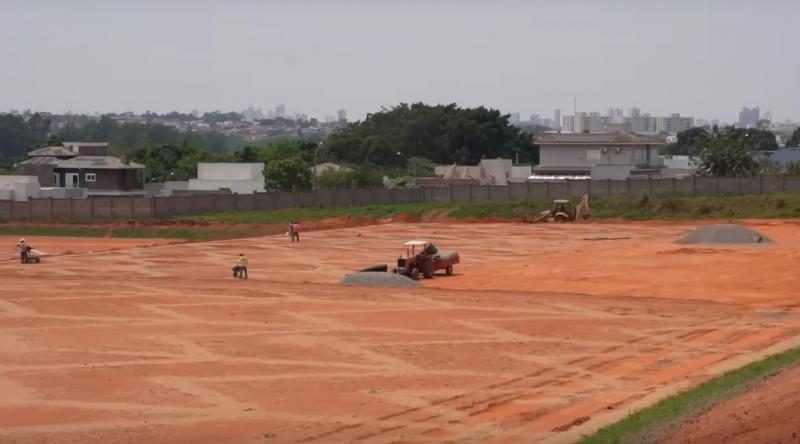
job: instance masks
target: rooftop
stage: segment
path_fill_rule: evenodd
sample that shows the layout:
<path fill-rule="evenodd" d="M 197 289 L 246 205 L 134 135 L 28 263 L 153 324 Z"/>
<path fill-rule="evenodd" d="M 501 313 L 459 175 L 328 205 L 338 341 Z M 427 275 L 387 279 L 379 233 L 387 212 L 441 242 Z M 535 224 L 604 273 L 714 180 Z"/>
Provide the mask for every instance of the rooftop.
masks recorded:
<path fill-rule="evenodd" d="M 618 145 L 631 144 L 642 145 L 640 144 L 659 145 L 665 144 L 661 139 L 630 132 L 618 131 L 609 133 L 545 133 L 541 134 L 535 139 L 534 143 L 538 145 L 580 144 L 585 144 L 604 145 L 613 144 Z"/>
<path fill-rule="evenodd" d="M 58 168 L 87 169 L 143 169 L 144 165 L 133 162 L 125 162 L 120 158 L 109 156 L 78 156 L 71 159 L 63 160 L 58 162 Z"/>
<path fill-rule="evenodd" d="M 28 156 L 35 157 L 41 157 L 45 156 L 54 157 L 74 157 L 78 155 L 62 146 L 50 146 L 48 147 L 41 148 L 28 152 Z"/>

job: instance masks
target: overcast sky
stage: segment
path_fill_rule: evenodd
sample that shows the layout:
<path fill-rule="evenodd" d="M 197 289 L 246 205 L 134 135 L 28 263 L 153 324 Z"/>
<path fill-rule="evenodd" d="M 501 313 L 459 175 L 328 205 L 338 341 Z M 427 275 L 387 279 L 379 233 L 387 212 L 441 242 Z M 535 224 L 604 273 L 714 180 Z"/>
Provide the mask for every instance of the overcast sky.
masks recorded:
<path fill-rule="evenodd" d="M 733 122 L 742 106 L 760 106 L 763 112 L 771 110 L 776 120 L 800 120 L 800 60 L 798 56 L 800 0 L 554 0 L 437 1 L 325 0 L 313 1 L 213 0 L 0 0 L 0 110 L 19 109 L 84 112 L 241 110 L 251 104 L 265 109 L 284 103 L 288 110 L 322 118 L 344 107 L 351 119 L 401 102 L 456 103 L 467 106 L 486 105 L 508 112 L 520 112 L 523 119 L 535 112 L 551 118 L 555 107 L 571 115 L 575 96 L 579 111 L 606 111 L 608 107 L 638 107 L 653 114 L 679 113 Z"/>

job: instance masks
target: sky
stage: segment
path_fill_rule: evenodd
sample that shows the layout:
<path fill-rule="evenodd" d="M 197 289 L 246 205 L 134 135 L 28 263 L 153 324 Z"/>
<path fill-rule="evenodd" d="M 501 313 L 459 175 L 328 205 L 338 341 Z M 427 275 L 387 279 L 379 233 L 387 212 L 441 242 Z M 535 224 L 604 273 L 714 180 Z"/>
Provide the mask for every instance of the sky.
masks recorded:
<path fill-rule="evenodd" d="M 576 98 L 578 111 L 605 111 L 610 107 L 629 108 L 635 106 L 656 116 L 672 113 L 733 122 L 744 105 L 771 111 L 775 121 L 800 120 L 799 0 L 493 0 L 392 0 L 216 0 L 0 0 L 0 110 L 27 109 L 55 112 L 112 112 L 241 110 L 250 105 L 266 110 L 285 103 L 287 110 L 322 118 L 344 108 L 351 120 L 402 102 L 455 103 L 464 106 L 485 106 L 520 113 L 523 121 L 533 113 L 552 118 L 554 108 L 571 115 Z"/>

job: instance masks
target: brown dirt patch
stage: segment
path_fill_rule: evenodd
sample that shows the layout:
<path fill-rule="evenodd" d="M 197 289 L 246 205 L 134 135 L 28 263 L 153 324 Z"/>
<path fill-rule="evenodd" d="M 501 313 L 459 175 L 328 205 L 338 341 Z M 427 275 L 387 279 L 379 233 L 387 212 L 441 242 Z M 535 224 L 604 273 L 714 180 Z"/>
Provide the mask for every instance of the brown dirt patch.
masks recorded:
<path fill-rule="evenodd" d="M 718 255 L 658 253 L 679 249 L 671 242 L 694 227 L 688 224 L 385 224 L 306 232 L 298 245 L 282 235 L 124 249 L 56 257 L 34 267 L 0 263 L 0 441 L 18 444 L 134 442 L 168 443 L 357 442 L 560 442 L 578 429 L 601 424 L 644 399 L 670 393 L 718 374 L 722 365 L 756 358 L 762 351 L 800 333 L 797 297 L 800 233 L 791 224 L 771 224 L 758 229 L 779 242 L 767 248 L 730 250 Z M 422 237 L 462 254 L 454 277 L 437 276 L 417 289 L 346 287 L 335 285 L 344 273 L 396 259 L 405 240 Z M 250 257 L 250 281 L 232 281 L 229 271 L 240 251 Z M 81 239 L 92 251 L 116 247 L 115 239 Z M 586 237 L 630 237 L 612 242 L 585 241 Z"/>
<path fill-rule="evenodd" d="M 734 444 L 741 443 L 800 443 L 800 422 L 797 417 L 800 410 L 800 367 L 795 367 L 771 377 L 744 393 L 721 403 L 710 410 L 684 424 L 674 435 L 664 441 L 663 444 L 693 443 L 717 443 L 722 442 Z"/>

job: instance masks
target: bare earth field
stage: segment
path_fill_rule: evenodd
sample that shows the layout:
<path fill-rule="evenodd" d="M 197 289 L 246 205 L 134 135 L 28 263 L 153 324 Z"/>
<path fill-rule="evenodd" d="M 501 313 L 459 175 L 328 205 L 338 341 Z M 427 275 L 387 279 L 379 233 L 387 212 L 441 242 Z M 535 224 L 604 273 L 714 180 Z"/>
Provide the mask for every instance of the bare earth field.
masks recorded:
<path fill-rule="evenodd" d="M 641 223 L 553 225 L 497 224 L 393 224 L 303 233 L 301 244 L 291 244 L 285 236 L 159 246 L 148 240 L 120 250 L 97 252 L 116 239 L 81 239 L 97 245 L 80 250 L 96 252 L 49 258 L 39 266 L 0 261 L 0 442 L 5 443 L 399 443 L 492 443 L 569 442 L 642 406 L 722 372 L 800 342 L 799 252 L 800 232 L 797 222 L 747 222 L 778 243 L 751 247 L 692 247 L 671 242 L 695 227 L 687 224 Z M 438 276 L 419 290 L 337 286 L 344 273 L 395 259 L 409 238 L 429 238 L 442 249 L 458 249 L 463 260 L 453 277 Z M 232 280 L 230 270 L 241 251 L 250 257 L 250 281 Z M 66 251 L 69 239 L 30 240 L 44 251 Z"/>
<path fill-rule="evenodd" d="M 116 238 L 100 239 L 88 237 L 39 236 L 28 237 L 25 240 L 32 246 L 49 254 L 58 255 L 99 251 L 106 251 L 119 249 L 175 243 L 175 241 L 161 239 L 157 240 L 151 239 Z M 21 239 L 17 236 L 0 236 L 0 243 L 3 247 L 0 260 L 19 260 L 14 247 Z"/>

